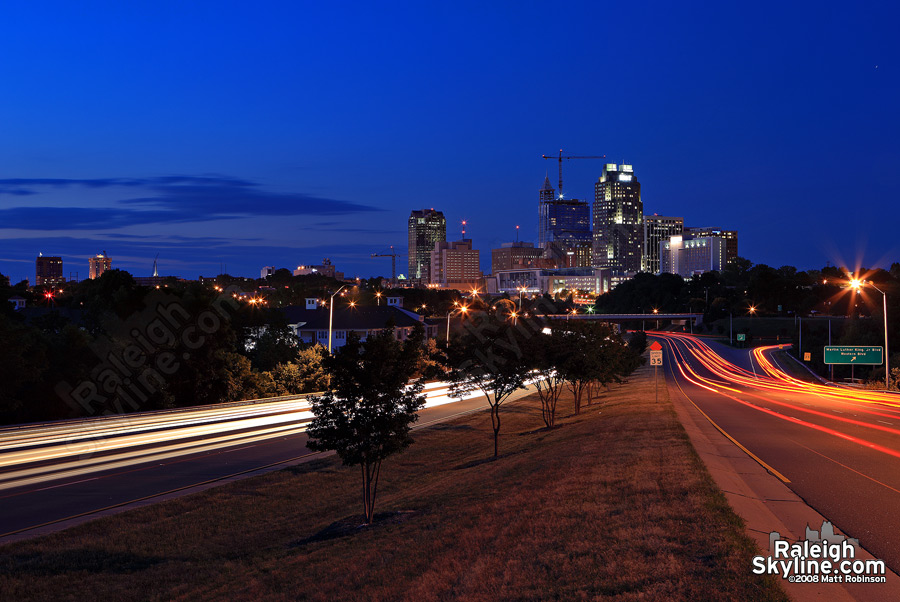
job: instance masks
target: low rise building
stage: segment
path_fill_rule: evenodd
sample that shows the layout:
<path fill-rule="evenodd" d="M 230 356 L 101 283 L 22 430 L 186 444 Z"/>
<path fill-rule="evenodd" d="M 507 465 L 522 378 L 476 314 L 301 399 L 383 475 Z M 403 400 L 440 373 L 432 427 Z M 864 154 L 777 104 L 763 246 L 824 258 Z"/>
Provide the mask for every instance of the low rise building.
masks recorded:
<path fill-rule="evenodd" d="M 611 273 L 609 269 L 603 268 L 583 267 L 579 268 L 545 269 L 536 268 L 520 270 L 506 270 L 497 272 L 486 279 L 487 292 L 491 294 L 506 294 L 515 295 L 520 293 L 529 294 L 554 294 L 562 290 L 573 291 L 582 291 L 586 293 L 598 295 L 609 291 L 611 283 Z"/>
<path fill-rule="evenodd" d="M 491 272 L 495 273 L 502 270 L 507 270 L 537 267 L 544 254 L 543 248 L 536 248 L 534 244 L 530 242 L 520 242 L 503 243 L 500 248 L 491 249 Z"/>
<path fill-rule="evenodd" d="M 433 338 L 437 336 L 437 326 L 426 324 L 422 316 L 402 308 L 402 303 L 396 300 L 387 305 L 375 306 L 359 306 L 351 307 L 345 304 L 335 305 L 333 313 L 317 299 L 308 299 L 305 307 L 286 307 L 281 310 L 288 324 L 300 341 L 309 344 L 319 344 L 328 347 L 329 321 L 331 319 L 332 350 L 343 346 L 352 332 L 364 340 L 369 336 L 380 332 L 392 324 L 395 336 L 398 340 L 404 340 L 410 336 L 417 325 L 422 325 L 428 337 Z"/>
<path fill-rule="evenodd" d="M 329 258 L 324 258 L 321 265 L 299 265 L 293 272 L 293 276 L 301 276 L 319 274 L 340 280 L 344 280 L 344 273 L 337 271 Z"/>

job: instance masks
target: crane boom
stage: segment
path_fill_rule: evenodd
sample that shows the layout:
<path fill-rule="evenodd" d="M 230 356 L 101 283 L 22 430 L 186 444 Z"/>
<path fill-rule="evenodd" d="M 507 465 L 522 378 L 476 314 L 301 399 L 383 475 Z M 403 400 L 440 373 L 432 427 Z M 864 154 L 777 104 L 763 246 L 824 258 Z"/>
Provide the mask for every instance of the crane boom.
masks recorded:
<path fill-rule="evenodd" d="M 397 281 L 396 276 L 396 257 L 405 255 L 405 253 L 399 253 L 395 251 L 392 244 L 390 247 L 390 252 L 385 254 L 373 253 L 371 255 L 372 258 L 383 257 L 391 257 L 392 263 L 392 283 L 396 284 Z"/>
<path fill-rule="evenodd" d="M 557 158 L 559 162 L 559 172 L 558 189 L 559 197 L 562 197 L 563 182 L 562 173 L 562 165 L 563 159 L 605 159 L 607 155 L 595 156 L 562 156 L 562 149 L 560 149 L 558 157 L 554 157 L 551 155 L 542 155 L 542 158 L 547 159 L 552 159 Z"/>

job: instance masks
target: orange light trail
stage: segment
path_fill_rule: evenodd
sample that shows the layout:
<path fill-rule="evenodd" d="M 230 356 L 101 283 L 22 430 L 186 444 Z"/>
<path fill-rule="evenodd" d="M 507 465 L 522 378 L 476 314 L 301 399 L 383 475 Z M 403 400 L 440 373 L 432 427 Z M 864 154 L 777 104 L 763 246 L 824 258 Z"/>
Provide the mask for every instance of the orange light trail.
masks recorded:
<path fill-rule="evenodd" d="M 774 399 L 772 395 L 759 395 L 752 390 L 789 395 L 817 396 L 821 403 L 836 406 L 868 416 L 900 420 L 900 396 L 880 391 L 859 391 L 803 381 L 786 374 L 771 361 L 767 354 L 787 346 L 775 345 L 755 348 L 750 356 L 760 369 L 758 374 L 731 363 L 717 354 L 704 342 L 692 336 L 672 333 L 652 332 L 650 334 L 667 342 L 669 351 L 679 359 L 675 366 L 686 380 L 709 391 L 717 393 L 742 405 L 803 427 L 810 428 L 883 453 L 900 458 L 900 451 L 833 428 L 791 416 L 740 398 L 738 395 L 807 415 L 892 435 L 900 435 L 900 429 L 821 411 L 806 404 Z M 692 363 L 700 365 L 712 374 L 713 378 L 702 376 L 692 367 Z"/>

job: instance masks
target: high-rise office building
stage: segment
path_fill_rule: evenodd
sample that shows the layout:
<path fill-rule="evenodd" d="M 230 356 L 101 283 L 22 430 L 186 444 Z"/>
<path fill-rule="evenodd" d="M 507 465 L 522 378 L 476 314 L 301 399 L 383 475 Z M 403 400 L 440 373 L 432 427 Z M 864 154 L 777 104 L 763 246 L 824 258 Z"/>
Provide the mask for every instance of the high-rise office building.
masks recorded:
<path fill-rule="evenodd" d="M 643 208 L 640 185 L 634 174 L 632 165 L 606 164 L 601 176 L 595 185 L 595 199 L 593 209 L 593 262 L 595 266 L 609 268 L 614 274 L 633 273 L 640 271 L 643 247 Z"/>
<path fill-rule="evenodd" d="M 431 266 L 430 270 L 431 278 L 430 283 L 443 288 L 469 289 L 474 288 L 479 288 L 482 275 L 480 268 L 480 254 L 478 250 L 473 249 L 471 239 L 450 242 L 444 241 L 436 242 L 430 256 Z"/>
<path fill-rule="evenodd" d="M 671 217 L 654 215 L 643 215 L 643 248 L 642 271 L 654 274 L 660 273 L 660 242 L 669 240 L 670 236 L 681 235 L 684 230 L 684 219 L 680 217 Z"/>
<path fill-rule="evenodd" d="M 442 212 L 432 209 L 412 210 L 408 223 L 408 280 L 420 283 L 430 283 L 431 252 L 435 249 L 435 243 L 446 241 L 446 220 Z"/>
<path fill-rule="evenodd" d="M 662 273 L 678 274 L 685 278 L 711 271 L 721 271 L 726 264 L 726 239 L 715 236 L 696 237 L 686 234 L 672 236 L 667 240 L 660 243 L 660 267 Z"/>
<path fill-rule="evenodd" d="M 63 276 L 63 262 L 61 257 L 55 256 L 43 256 L 41 253 L 36 259 L 36 273 L 35 284 L 38 286 L 52 286 L 66 282 Z"/>
<path fill-rule="evenodd" d="M 684 234 L 696 237 L 705 237 L 712 236 L 721 238 L 725 241 L 726 263 L 732 263 L 738 256 L 738 232 L 735 230 L 725 230 L 720 228 L 708 227 L 690 227 L 684 229 Z"/>
<path fill-rule="evenodd" d="M 571 199 L 553 198 L 554 190 L 550 185 L 549 179 L 545 177 L 545 182 L 539 193 L 539 237 L 538 244 L 542 247 L 545 243 L 563 240 L 589 240 L 591 233 L 590 208 L 588 203 L 577 199 Z"/>
<path fill-rule="evenodd" d="M 94 279 L 98 278 L 106 271 L 111 269 L 111 260 L 104 250 L 103 252 L 93 257 L 89 258 L 89 278 Z"/>
<path fill-rule="evenodd" d="M 539 192 L 539 247 L 545 250 L 545 257 L 556 260 L 560 267 L 589 267 L 591 263 L 590 251 L 592 244 L 592 235 L 589 203 L 576 199 L 555 198 L 548 176 Z"/>

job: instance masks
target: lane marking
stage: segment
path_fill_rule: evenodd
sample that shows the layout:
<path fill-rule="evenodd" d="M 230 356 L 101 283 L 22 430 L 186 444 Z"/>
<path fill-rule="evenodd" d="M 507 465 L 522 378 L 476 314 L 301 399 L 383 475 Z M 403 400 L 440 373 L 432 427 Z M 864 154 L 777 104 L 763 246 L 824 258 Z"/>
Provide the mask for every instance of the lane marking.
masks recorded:
<path fill-rule="evenodd" d="M 900 494 L 900 490 L 890 486 L 876 479 L 850 467 L 814 449 L 812 449 L 798 442 L 792 440 L 795 444 L 832 462 L 873 482 L 899 494 Z"/>
<path fill-rule="evenodd" d="M 686 399 L 722 434 L 764 468 L 779 479 L 784 483 L 792 482 L 786 477 L 749 450 L 728 433 L 714 421 L 701 409 L 693 401 L 687 394 L 679 382 L 673 371 L 673 379 Z"/>

